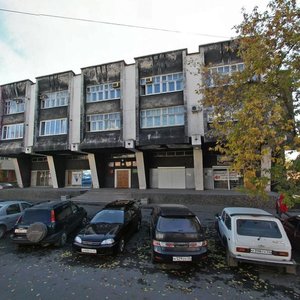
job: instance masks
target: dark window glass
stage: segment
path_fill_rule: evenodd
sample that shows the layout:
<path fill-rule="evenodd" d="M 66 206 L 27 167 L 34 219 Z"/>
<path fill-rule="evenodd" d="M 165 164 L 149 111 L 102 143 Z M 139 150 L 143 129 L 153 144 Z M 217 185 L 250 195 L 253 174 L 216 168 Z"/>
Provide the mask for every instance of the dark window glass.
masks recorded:
<path fill-rule="evenodd" d="M 174 217 L 159 217 L 159 219 L 157 225 L 157 230 L 161 232 L 181 232 L 192 233 L 196 233 L 201 231 L 201 226 L 195 217 L 182 218 Z"/>
<path fill-rule="evenodd" d="M 124 223 L 124 211 L 118 210 L 102 210 L 95 215 L 91 221 L 91 223 L 109 223 L 113 224 L 117 223 L 122 224 Z"/>
<path fill-rule="evenodd" d="M 281 238 L 282 236 L 279 228 L 276 222 L 272 221 L 262 220 L 238 219 L 237 222 L 237 232 L 239 235 L 248 236 L 262 237 L 273 238 Z"/>
<path fill-rule="evenodd" d="M 22 205 L 23 210 L 27 208 L 33 206 L 31 204 L 23 203 L 21 203 L 21 207 Z"/>
<path fill-rule="evenodd" d="M 20 213 L 20 209 L 19 204 L 13 204 L 9 206 L 8 207 L 6 210 L 7 215 L 16 214 L 16 213 Z"/>
<path fill-rule="evenodd" d="M 22 219 L 21 224 L 31 224 L 35 222 L 50 223 L 50 210 L 34 209 L 31 210 L 27 210 L 25 211 Z"/>

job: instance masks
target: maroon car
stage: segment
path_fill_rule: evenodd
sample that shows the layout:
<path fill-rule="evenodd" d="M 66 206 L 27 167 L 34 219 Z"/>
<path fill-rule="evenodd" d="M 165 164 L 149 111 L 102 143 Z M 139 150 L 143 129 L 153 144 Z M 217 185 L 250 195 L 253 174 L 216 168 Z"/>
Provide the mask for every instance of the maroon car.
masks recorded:
<path fill-rule="evenodd" d="M 293 249 L 300 251 L 300 217 L 299 215 L 297 216 L 290 216 L 281 220 L 283 224 L 284 228 L 291 243 Z"/>

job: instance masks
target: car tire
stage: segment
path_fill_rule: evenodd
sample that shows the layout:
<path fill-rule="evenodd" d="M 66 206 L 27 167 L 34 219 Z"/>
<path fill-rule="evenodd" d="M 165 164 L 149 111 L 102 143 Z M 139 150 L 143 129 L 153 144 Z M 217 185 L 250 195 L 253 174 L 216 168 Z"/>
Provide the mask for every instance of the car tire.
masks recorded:
<path fill-rule="evenodd" d="M 66 243 L 67 239 L 67 235 L 65 231 L 63 231 L 58 241 L 55 245 L 58 247 L 63 247 Z"/>
<path fill-rule="evenodd" d="M 47 227 L 44 223 L 38 222 L 31 224 L 28 229 L 26 235 L 28 240 L 33 243 L 37 243 L 43 240 L 44 238 L 47 234 Z"/>
<path fill-rule="evenodd" d="M 120 254 L 124 252 L 125 246 L 125 241 L 123 237 L 121 237 L 119 242 L 118 245 L 118 253 Z"/>
<path fill-rule="evenodd" d="M 137 233 L 141 228 L 141 219 L 139 219 L 137 223 L 136 230 Z"/>
<path fill-rule="evenodd" d="M 232 257 L 228 248 L 228 246 L 226 246 L 226 257 L 227 265 L 230 267 L 236 267 L 238 266 L 238 262 Z"/>
<path fill-rule="evenodd" d="M 155 258 L 153 249 L 151 249 L 151 262 L 154 264 L 158 263 L 157 262 Z"/>
<path fill-rule="evenodd" d="M 7 230 L 5 225 L 0 225 L 0 239 L 3 238 L 6 232 L 6 230 Z"/>
<path fill-rule="evenodd" d="M 81 226 L 84 227 L 87 225 L 88 221 L 87 216 L 84 216 L 81 222 Z"/>

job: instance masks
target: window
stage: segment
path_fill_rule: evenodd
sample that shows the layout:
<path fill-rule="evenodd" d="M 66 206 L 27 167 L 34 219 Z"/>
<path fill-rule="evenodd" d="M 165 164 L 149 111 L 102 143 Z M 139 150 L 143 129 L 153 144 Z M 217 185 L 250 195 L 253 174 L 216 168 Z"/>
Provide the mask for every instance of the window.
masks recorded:
<path fill-rule="evenodd" d="M 140 79 L 140 91 L 141 95 L 148 95 L 155 94 L 172 92 L 181 91 L 183 90 L 183 74 L 181 71 L 180 73 L 176 73 L 156 76 L 143 78 Z"/>
<path fill-rule="evenodd" d="M 238 219 L 237 222 L 237 232 L 239 235 L 248 236 L 260 237 L 273 238 L 282 238 L 282 236 L 279 228 L 276 222 L 267 220 L 260 220 L 242 219 Z"/>
<path fill-rule="evenodd" d="M 67 119 L 65 118 L 63 119 L 57 119 L 44 121 L 40 122 L 40 136 L 58 135 L 67 133 Z"/>
<path fill-rule="evenodd" d="M 2 140 L 16 139 L 20 139 L 23 138 L 24 124 L 22 123 L 19 124 L 5 125 L 4 125 L 2 129 Z"/>
<path fill-rule="evenodd" d="M 120 128 L 120 113 L 118 112 L 116 113 L 109 113 L 105 114 L 89 115 L 87 117 L 87 131 L 93 132 L 102 131 L 115 130 L 119 130 Z"/>
<path fill-rule="evenodd" d="M 20 204 L 11 204 L 6 210 L 7 215 L 16 214 L 21 212 L 19 205 Z"/>
<path fill-rule="evenodd" d="M 184 106 L 173 106 L 175 107 L 170 107 L 154 109 L 142 110 L 141 113 L 141 128 L 149 128 L 160 127 L 175 126 L 184 125 Z"/>
<path fill-rule="evenodd" d="M 110 83 L 97 85 L 92 86 L 88 86 L 86 90 L 87 98 L 87 102 L 93 102 L 111 100 L 120 98 L 120 90 L 118 82 L 114 83 Z M 116 86 L 118 87 L 113 87 Z"/>
<path fill-rule="evenodd" d="M 197 233 L 200 231 L 202 231 L 201 226 L 195 217 L 164 217 L 160 216 L 158 222 L 157 226 L 157 230 L 161 232 L 174 232 L 193 233 Z"/>
<path fill-rule="evenodd" d="M 69 94 L 67 90 L 63 90 L 65 91 L 59 91 L 50 93 L 46 93 L 41 96 L 42 100 L 41 101 L 41 108 L 46 109 L 46 108 L 50 108 L 64 106 L 68 105 L 69 99 Z"/>
<path fill-rule="evenodd" d="M 24 99 L 20 98 L 21 99 L 16 99 L 6 100 L 4 106 L 4 114 L 8 115 L 9 114 L 21 113 L 24 112 L 25 108 L 25 104 Z"/>
<path fill-rule="evenodd" d="M 240 63 L 236 64 L 226 65 L 215 67 L 211 67 L 209 70 L 211 75 L 207 82 L 208 86 L 214 86 L 214 83 L 213 76 L 220 75 L 231 75 L 231 74 L 236 72 L 240 72 L 244 70 L 244 63 Z"/>

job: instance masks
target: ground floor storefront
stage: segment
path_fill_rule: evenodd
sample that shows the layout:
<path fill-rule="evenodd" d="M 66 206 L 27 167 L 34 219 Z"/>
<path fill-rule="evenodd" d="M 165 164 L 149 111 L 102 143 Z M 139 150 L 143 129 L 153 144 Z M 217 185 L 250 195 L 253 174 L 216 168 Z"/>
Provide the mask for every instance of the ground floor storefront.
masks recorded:
<path fill-rule="evenodd" d="M 27 163 L 24 163 L 24 158 L 15 159 L 16 175 L 20 187 L 51 187 L 55 188 L 68 187 L 108 188 L 127 189 L 135 188 L 144 189 L 184 189 L 207 190 L 221 189 L 230 190 L 242 185 L 243 182 L 241 174 L 230 170 L 231 160 L 219 154 L 210 152 L 206 149 L 195 148 L 185 149 L 175 149 L 132 151 L 126 151 L 118 149 L 114 150 L 110 149 L 105 151 L 90 153 L 70 153 L 46 155 L 33 155 L 27 157 Z M 27 178 L 27 185 L 24 180 Z"/>

